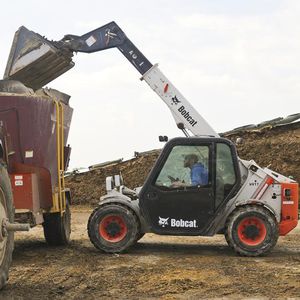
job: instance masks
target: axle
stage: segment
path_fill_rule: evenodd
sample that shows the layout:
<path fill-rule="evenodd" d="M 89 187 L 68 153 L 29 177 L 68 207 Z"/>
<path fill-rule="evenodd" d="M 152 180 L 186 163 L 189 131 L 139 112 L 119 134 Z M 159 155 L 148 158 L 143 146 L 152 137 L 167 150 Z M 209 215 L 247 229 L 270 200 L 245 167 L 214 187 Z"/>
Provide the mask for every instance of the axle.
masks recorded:
<path fill-rule="evenodd" d="M 7 236 L 9 232 L 14 231 L 29 231 L 30 229 L 30 224 L 10 223 L 8 219 L 7 218 L 3 218 L 1 223 L 0 238 L 0 242 L 4 240 Z"/>

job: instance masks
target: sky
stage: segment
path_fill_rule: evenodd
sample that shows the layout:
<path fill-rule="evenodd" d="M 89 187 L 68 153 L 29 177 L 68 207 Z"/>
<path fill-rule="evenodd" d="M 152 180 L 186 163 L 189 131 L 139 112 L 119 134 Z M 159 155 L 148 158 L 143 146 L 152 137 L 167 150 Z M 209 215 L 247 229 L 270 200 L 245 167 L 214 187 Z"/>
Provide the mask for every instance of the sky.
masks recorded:
<path fill-rule="evenodd" d="M 229 0 L 200 0 L 104 1 L 100 0 L 72 1 L 10 0 L 2 4 L 0 14 L 0 72 L 4 72 L 14 33 L 22 25 L 52 40 L 59 40 L 66 34 L 82 35 L 114 20 L 151 63 L 158 63 L 161 70 L 217 132 L 224 132 L 243 125 L 259 123 L 263 121 L 300 112 L 299 98 L 300 92 L 300 0 L 253 0 L 249 1 Z M 135 151 L 140 152 L 163 147 L 158 141 L 158 135 L 166 135 L 170 138 L 183 135 L 176 125 L 168 108 L 146 83 L 139 80 L 141 76 L 117 49 L 111 49 L 91 54 L 78 53 L 74 58 L 75 67 L 46 86 L 71 94 L 70 104 L 74 110 L 68 142 L 72 148 L 70 168 L 88 167 L 90 165 L 121 158 L 127 159 L 132 157 Z"/>

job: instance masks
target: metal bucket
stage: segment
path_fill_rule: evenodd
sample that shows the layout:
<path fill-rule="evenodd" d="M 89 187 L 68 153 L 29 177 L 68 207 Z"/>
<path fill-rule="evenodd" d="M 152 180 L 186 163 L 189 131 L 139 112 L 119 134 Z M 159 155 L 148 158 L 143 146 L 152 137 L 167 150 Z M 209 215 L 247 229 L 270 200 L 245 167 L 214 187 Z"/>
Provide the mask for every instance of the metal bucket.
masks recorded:
<path fill-rule="evenodd" d="M 7 64 L 4 76 L 4 79 L 11 79 L 20 81 L 25 85 L 35 90 L 39 89 L 73 67 L 74 63 L 72 60 L 73 53 L 65 48 L 60 47 L 59 42 L 51 42 L 40 35 L 22 26 L 15 34 L 13 42 Z"/>

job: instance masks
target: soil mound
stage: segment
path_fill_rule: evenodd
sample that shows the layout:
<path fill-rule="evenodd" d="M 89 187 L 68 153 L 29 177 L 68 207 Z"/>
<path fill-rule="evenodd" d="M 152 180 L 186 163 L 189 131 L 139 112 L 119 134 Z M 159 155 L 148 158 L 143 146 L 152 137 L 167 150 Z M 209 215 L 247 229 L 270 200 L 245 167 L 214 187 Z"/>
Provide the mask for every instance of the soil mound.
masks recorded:
<path fill-rule="evenodd" d="M 159 155 L 160 150 L 152 150 L 148 154 L 140 155 L 130 160 L 112 164 L 101 167 L 100 168 L 83 173 L 72 174 L 66 178 L 66 186 L 71 189 L 72 197 L 72 204 L 78 204 L 82 205 L 89 204 L 94 206 L 98 203 L 101 196 L 106 194 L 105 183 L 106 177 L 121 173 L 124 181 L 124 185 L 132 189 L 136 187 L 142 186 L 147 176 Z"/>
<path fill-rule="evenodd" d="M 238 144 L 237 149 L 239 157 L 248 160 L 253 159 L 262 167 L 269 167 L 273 170 L 287 176 L 291 176 L 298 182 L 300 182 L 300 122 L 282 126 L 262 128 L 258 130 L 243 130 L 238 132 L 222 134 L 223 136 L 235 142 L 242 139 L 242 143 Z M 127 187 L 132 188 L 142 186 L 148 174 L 155 162 L 161 150 L 153 150 L 143 154 L 141 153 L 131 160 L 110 164 L 88 172 L 79 174 L 72 174 L 66 178 L 66 185 L 71 188 L 73 199 L 73 204 L 89 204 L 93 206 L 97 204 L 101 195 L 105 195 L 105 177 L 121 173 L 124 179 L 124 183 Z"/>

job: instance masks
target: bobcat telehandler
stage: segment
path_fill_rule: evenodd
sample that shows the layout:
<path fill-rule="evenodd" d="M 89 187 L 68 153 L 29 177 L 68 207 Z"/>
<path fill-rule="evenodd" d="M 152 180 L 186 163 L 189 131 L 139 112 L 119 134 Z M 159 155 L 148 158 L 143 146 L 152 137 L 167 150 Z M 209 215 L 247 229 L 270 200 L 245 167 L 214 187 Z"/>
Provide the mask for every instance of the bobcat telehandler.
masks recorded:
<path fill-rule="evenodd" d="M 235 146 L 232 142 L 219 136 L 213 129 L 163 74 L 157 65 L 152 65 L 149 61 L 128 38 L 114 21 L 81 36 L 67 35 L 60 41 L 50 41 L 22 26 L 17 33 L 20 38 L 16 40 L 15 52 L 6 71 L 6 78 L 15 79 L 34 89 L 39 88 L 73 67 L 72 54 L 78 52 L 90 53 L 111 48 L 118 48 L 121 52 L 140 73 L 147 83 L 169 107 L 177 125 L 183 132 L 185 136 L 172 139 L 166 143 L 160 155 L 142 187 L 131 190 L 124 186 L 120 175 L 111 176 L 106 179 L 107 194 L 100 199 L 99 205 L 90 216 L 88 223 L 88 232 L 91 242 L 99 249 L 109 253 L 122 252 L 134 244 L 146 233 L 152 232 L 161 235 L 194 236 L 211 236 L 221 233 L 225 235 L 227 243 L 240 255 L 255 256 L 267 253 L 275 246 L 279 236 L 284 236 L 298 225 L 298 184 L 293 180 L 267 168 L 262 168 L 253 161 L 246 161 L 238 158 Z M 190 176 L 193 171 L 184 167 L 184 158 L 188 155 L 193 155 L 201 166 L 206 169 L 206 183 L 193 184 Z"/>

